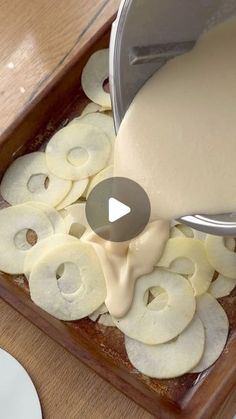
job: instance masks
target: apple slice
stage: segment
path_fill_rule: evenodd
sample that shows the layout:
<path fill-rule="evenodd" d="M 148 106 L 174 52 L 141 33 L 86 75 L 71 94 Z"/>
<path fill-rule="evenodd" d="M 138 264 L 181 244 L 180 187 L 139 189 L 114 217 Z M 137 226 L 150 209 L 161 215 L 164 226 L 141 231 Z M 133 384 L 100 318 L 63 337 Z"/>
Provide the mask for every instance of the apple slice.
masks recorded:
<path fill-rule="evenodd" d="M 54 207 L 62 201 L 71 188 L 71 181 L 63 179 L 52 174 L 47 166 L 45 153 L 41 152 L 34 152 L 20 157 L 14 161 L 4 174 L 1 184 L 1 194 L 6 201 L 12 205 L 24 203 L 30 201 L 35 201 L 44 203 Z"/>
<path fill-rule="evenodd" d="M 57 206 L 57 210 L 60 210 L 65 208 L 68 206 L 69 206 L 79 199 L 83 194 L 87 187 L 89 182 L 89 179 L 82 179 L 84 180 L 80 180 L 72 182 L 72 186 L 71 189 L 66 196 Z"/>
<path fill-rule="evenodd" d="M 186 237 L 184 233 L 178 228 L 178 224 L 177 226 L 173 226 L 170 231 L 170 238 Z"/>
<path fill-rule="evenodd" d="M 72 236 L 65 234 L 56 234 L 54 235 L 49 237 L 37 243 L 28 251 L 24 261 L 24 273 L 27 279 L 29 279 L 31 271 L 40 258 L 58 246 L 60 246 L 63 244 L 68 244 L 76 242 L 79 240 Z"/>
<path fill-rule="evenodd" d="M 30 292 L 32 300 L 40 307 L 55 317 L 62 320 L 78 320 L 88 316 L 92 313 L 104 302 L 106 295 L 106 287 L 103 273 L 97 256 L 91 245 L 83 243 L 78 240 L 76 243 L 58 246 L 53 250 L 42 256 L 34 266 L 29 279 Z M 78 289 L 74 292 L 66 295 L 62 293 L 58 284 L 57 275 L 58 268 L 65 263 L 74 264 L 78 270 Z M 75 281 L 74 275 L 67 277 L 67 281 Z"/>
<path fill-rule="evenodd" d="M 168 240 L 164 253 L 161 259 L 158 263 L 158 266 L 167 268 L 171 267 L 171 263 L 176 260 L 180 258 L 188 258 L 194 265 L 194 273 L 188 278 L 193 287 L 196 296 L 203 294 L 207 291 L 211 283 L 213 276 L 214 272 L 213 268 L 208 261 L 204 244 L 202 241 L 188 238 L 175 238 Z"/>
<path fill-rule="evenodd" d="M 93 113 L 99 112 L 102 108 L 101 106 L 93 102 L 91 102 L 87 104 L 80 116 L 84 116 L 88 114 Z"/>
<path fill-rule="evenodd" d="M 196 230 L 184 224 L 179 224 L 176 226 L 185 236 L 186 237 L 191 238 L 199 240 L 205 240 L 206 234 L 206 233 Z"/>
<path fill-rule="evenodd" d="M 114 149 L 114 143 L 116 136 L 114 125 L 114 122 L 112 117 L 106 114 L 97 112 L 95 113 L 90 113 L 80 117 L 73 119 L 70 123 L 70 125 L 82 122 L 83 123 L 94 126 L 101 130 L 106 134 L 110 141 L 111 147 L 111 152 L 109 160 L 107 163 L 108 165 L 113 164 L 114 156 L 113 157 L 114 152 L 113 147 Z"/>
<path fill-rule="evenodd" d="M 98 184 L 104 180 L 113 177 L 113 166 L 111 165 L 104 169 L 92 178 L 89 184 L 88 188 L 86 192 L 86 197 L 87 199 L 89 195 L 95 187 Z"/>
<path fill-rule="evenodd" d="M 163 344 L 150 346 L 132 339 L 126 336 L 125 341 L 126 352 L 131 363 L 138 371 L 150 377 L 161 379 L 167 379 L 179 377 L 188 372 L 197 365 L 201 358 L 204 350 L 205 336 L 202 322 L 196 314 L 194 318 L 185 330 L 175 339 Z"/>
<path fill-rule="evenodd" d="M 52 225 L 47 216 L 39 209 L 27 204 L 23 204 L 6 208 L 0 211 L 0 270 L 10 274 L 20 274 L 24 272 L 24 264 L 25 258 L 32 246 L 27 240 L 27 234 L 30 229 L 36 234 L 38 242 L 54 234 L 54 230 Z"/>
<path fill-rule="evenodd" d="M 57 176 L 63 179 L 75 180 L 80 180 L 85 179 L 96 174 L 105 167 L 109 159 L 111 152 L 111 145 L 109 139 L 104 131 L 92 125 L 79 121 L 79 122 L 71 124 L 60 130 L 55 134 L 49 142 L 46 148 L 46 159 L 49 170 Z"/>
<path fill-rule="evenodd" d="M 103 107 L 111 109 L 111 101 L 110 94 L 104 90 L 104 82 L 108 79 L 109 75 L 109 49 L 104 49 L 95 52 L 89 59 L 83 70 L 81 80 L 82 87 L 84 91 L 88 98 L 94 102 Z"/>
<path fill-rule="evenodd" d="M 75 204 L 68 207 L 64 210 L 63 209 L 62 215 L 64 219 L 66 225 L 67 231 L 67 233 L 80 239 L 85 232 L 85 231 L 89 226 L 87 221 L 86 216 L 85 210 L 86 204 L 81 202 L 82 203 Z"/>
<path fill-rule="evenodd" d="M 193 318 L 195 312 L 196 304 L 193 290 L 188 280 L 179 275 L 156 268 L 153 272 L 138 279 L 135 289 L 133 302 L 130 310 L 127 315 L 120 319 L 114 318 L 114 323 L 123 333 L 132 338 L 147 344 L 153 345 L 167 342 L 177 336 L 186 328 Z M 152 288 L 157 286 L 162 288 L 168 294 L 168 303 L 163 310 L 154 311 L 149 309 L 144 298 L 147 291 Z"/>
<path fill-rule="evenodd" d="M 197 314 L 201 320 L 203 324 L 205 331 L 206 339 L 204 352 L 202 357 L 199 363 L 191 372 L 197 373 L 201 372 L 205 370 L 215 363 L 223 351 L 227 340 L 229 329 L 229 324 L 227 316 L 222 306 L 218 303 L 216 299 L 209 294 L 206 294 L 197 298 Z M 195 341 L 191 343 L 193 348 L 196 342 Z"/>
<path fill-rule="evenodd" d="M 218 272 L 224 276 L 234 279 L 236 278 L 236 253 L 232 250 L 226 247 L 225 238 L 211 235 L 207 235 L 205 242 L 206 251 L 208 259 L 210 263 L 214 268 Z"/>
<path fill-rule="evenodd" d="M 98 321 L 98 324 L 102 325 L 106 327 L 116 327 L 113 321 L 112 317 L 109 313 L 105 313 L 101 315 Z"/>
<path fill-rule="evenodd" d="M 51 223 L 53 227 L 55 235 L 56 234 L 65 234 L 66 232 L 66 226 L 62 216 L 61 215 L 55 208 L 49 206 L 49 205 L 39 202 L 27 202 L 26 204 L 42 210 L 48 218 Z"/>
<path fill-rule="evenodd" d="M 236 279 L 229 278 L 219 274 L 219 275 L 215 281 L 213 281 L 209 289 L 209 293 L 214 297 L 218 299 L 219 298 L 221 298 L 230 295 L 236 286 Z"/>
<path fill-rule="evenodd" d="M 108 313 L 108 310 L 105 304 L 105 303 L 103 304 L 90 315 L 89 314 L 89 319 L 95 322 L 96 322 L 99 317 L 103 314 Z"/>

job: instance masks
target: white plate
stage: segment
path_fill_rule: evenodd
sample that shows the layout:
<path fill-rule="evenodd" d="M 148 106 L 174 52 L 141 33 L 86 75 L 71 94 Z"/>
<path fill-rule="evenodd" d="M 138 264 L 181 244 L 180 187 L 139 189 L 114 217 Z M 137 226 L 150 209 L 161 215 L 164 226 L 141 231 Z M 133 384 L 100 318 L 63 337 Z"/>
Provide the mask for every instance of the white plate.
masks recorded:
<path fill-rule="evenodd" d="M 5 351 L 0 349 L 0 417 L 3 419 L 42 419 L 42 414 L 39 399 L 35 388 L 28 374 L 18 361 Z"/>

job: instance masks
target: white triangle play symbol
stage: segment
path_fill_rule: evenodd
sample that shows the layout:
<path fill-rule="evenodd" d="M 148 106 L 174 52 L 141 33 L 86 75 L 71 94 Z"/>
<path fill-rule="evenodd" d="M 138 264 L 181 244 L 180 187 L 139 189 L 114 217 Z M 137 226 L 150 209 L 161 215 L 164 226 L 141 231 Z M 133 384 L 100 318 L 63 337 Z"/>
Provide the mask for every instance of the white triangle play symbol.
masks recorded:
<path fill-rule="evenodd" d="M 114 222 L 120 219 L 130 213 L 131 213 L 131 208 L 124 204 L 118 200 L 114 198 L 110 198 L 109 201 L 109 222 Z"/>

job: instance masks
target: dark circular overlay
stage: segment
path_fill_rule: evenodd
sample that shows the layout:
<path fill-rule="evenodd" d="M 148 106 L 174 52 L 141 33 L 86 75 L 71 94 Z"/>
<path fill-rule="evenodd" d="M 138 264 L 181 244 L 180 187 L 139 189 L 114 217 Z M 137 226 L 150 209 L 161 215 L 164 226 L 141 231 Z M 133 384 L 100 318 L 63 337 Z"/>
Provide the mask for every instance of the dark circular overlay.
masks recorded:
<path fill-rule="evenodd" d="M 129 179 L 121 177 L 113 177 L 100 182 L 92 191 L 89 196 L 86 205 L 86 214 L 87 220 L 90 226 L 95 233 L 104 239 L 114 242 L 123 242 L 131 240 L 140 234 L 145 228 L 149 221 L 150 217 L 151 207 L 149 199 L 142 187 L 135 182 Z M 130 207 L 131 212 L 113 223 L 109 222 L 109 198 L 113 198 Z"/>

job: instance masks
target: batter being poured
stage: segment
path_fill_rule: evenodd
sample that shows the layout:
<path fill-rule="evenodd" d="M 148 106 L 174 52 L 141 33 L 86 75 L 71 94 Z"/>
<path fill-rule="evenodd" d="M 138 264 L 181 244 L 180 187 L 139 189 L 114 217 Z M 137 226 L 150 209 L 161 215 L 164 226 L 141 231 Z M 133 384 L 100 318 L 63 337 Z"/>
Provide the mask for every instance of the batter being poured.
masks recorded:
<path fill-rule="evenodd" d="M 132 253 L 132 248 L 137 248 L 136 244 L 142 242 L 140 238 L 129 243 L 104 245 L 102 241 L 94 243 L 101 259 L 106 279 L 108 292 L 106 303 L 111 314 L 122 317 L 128 310 L 132 302 L 135 280 L 138 276 L 152 271 L 153 267 L 160 257 L 168 238 L 169 220 L 192 214 L 218 214 L 236 211 L 236 101 L 236 19 L 232 19 L 216 27 L 201 37 L 192 51 L 170 61 L 147 82 L 135 98 L 124 118 L 117 137 L 115 151 L 115 170 L 114 175 L 129 178 L 140 184 L 148 194 L 151 204 L 151 223 L 145 233 L 145 239 L 138 251 Z M 119 246 L 119 257 L 114 258 Z M 153 253 L 148 257 L 151 248 Z"/>

